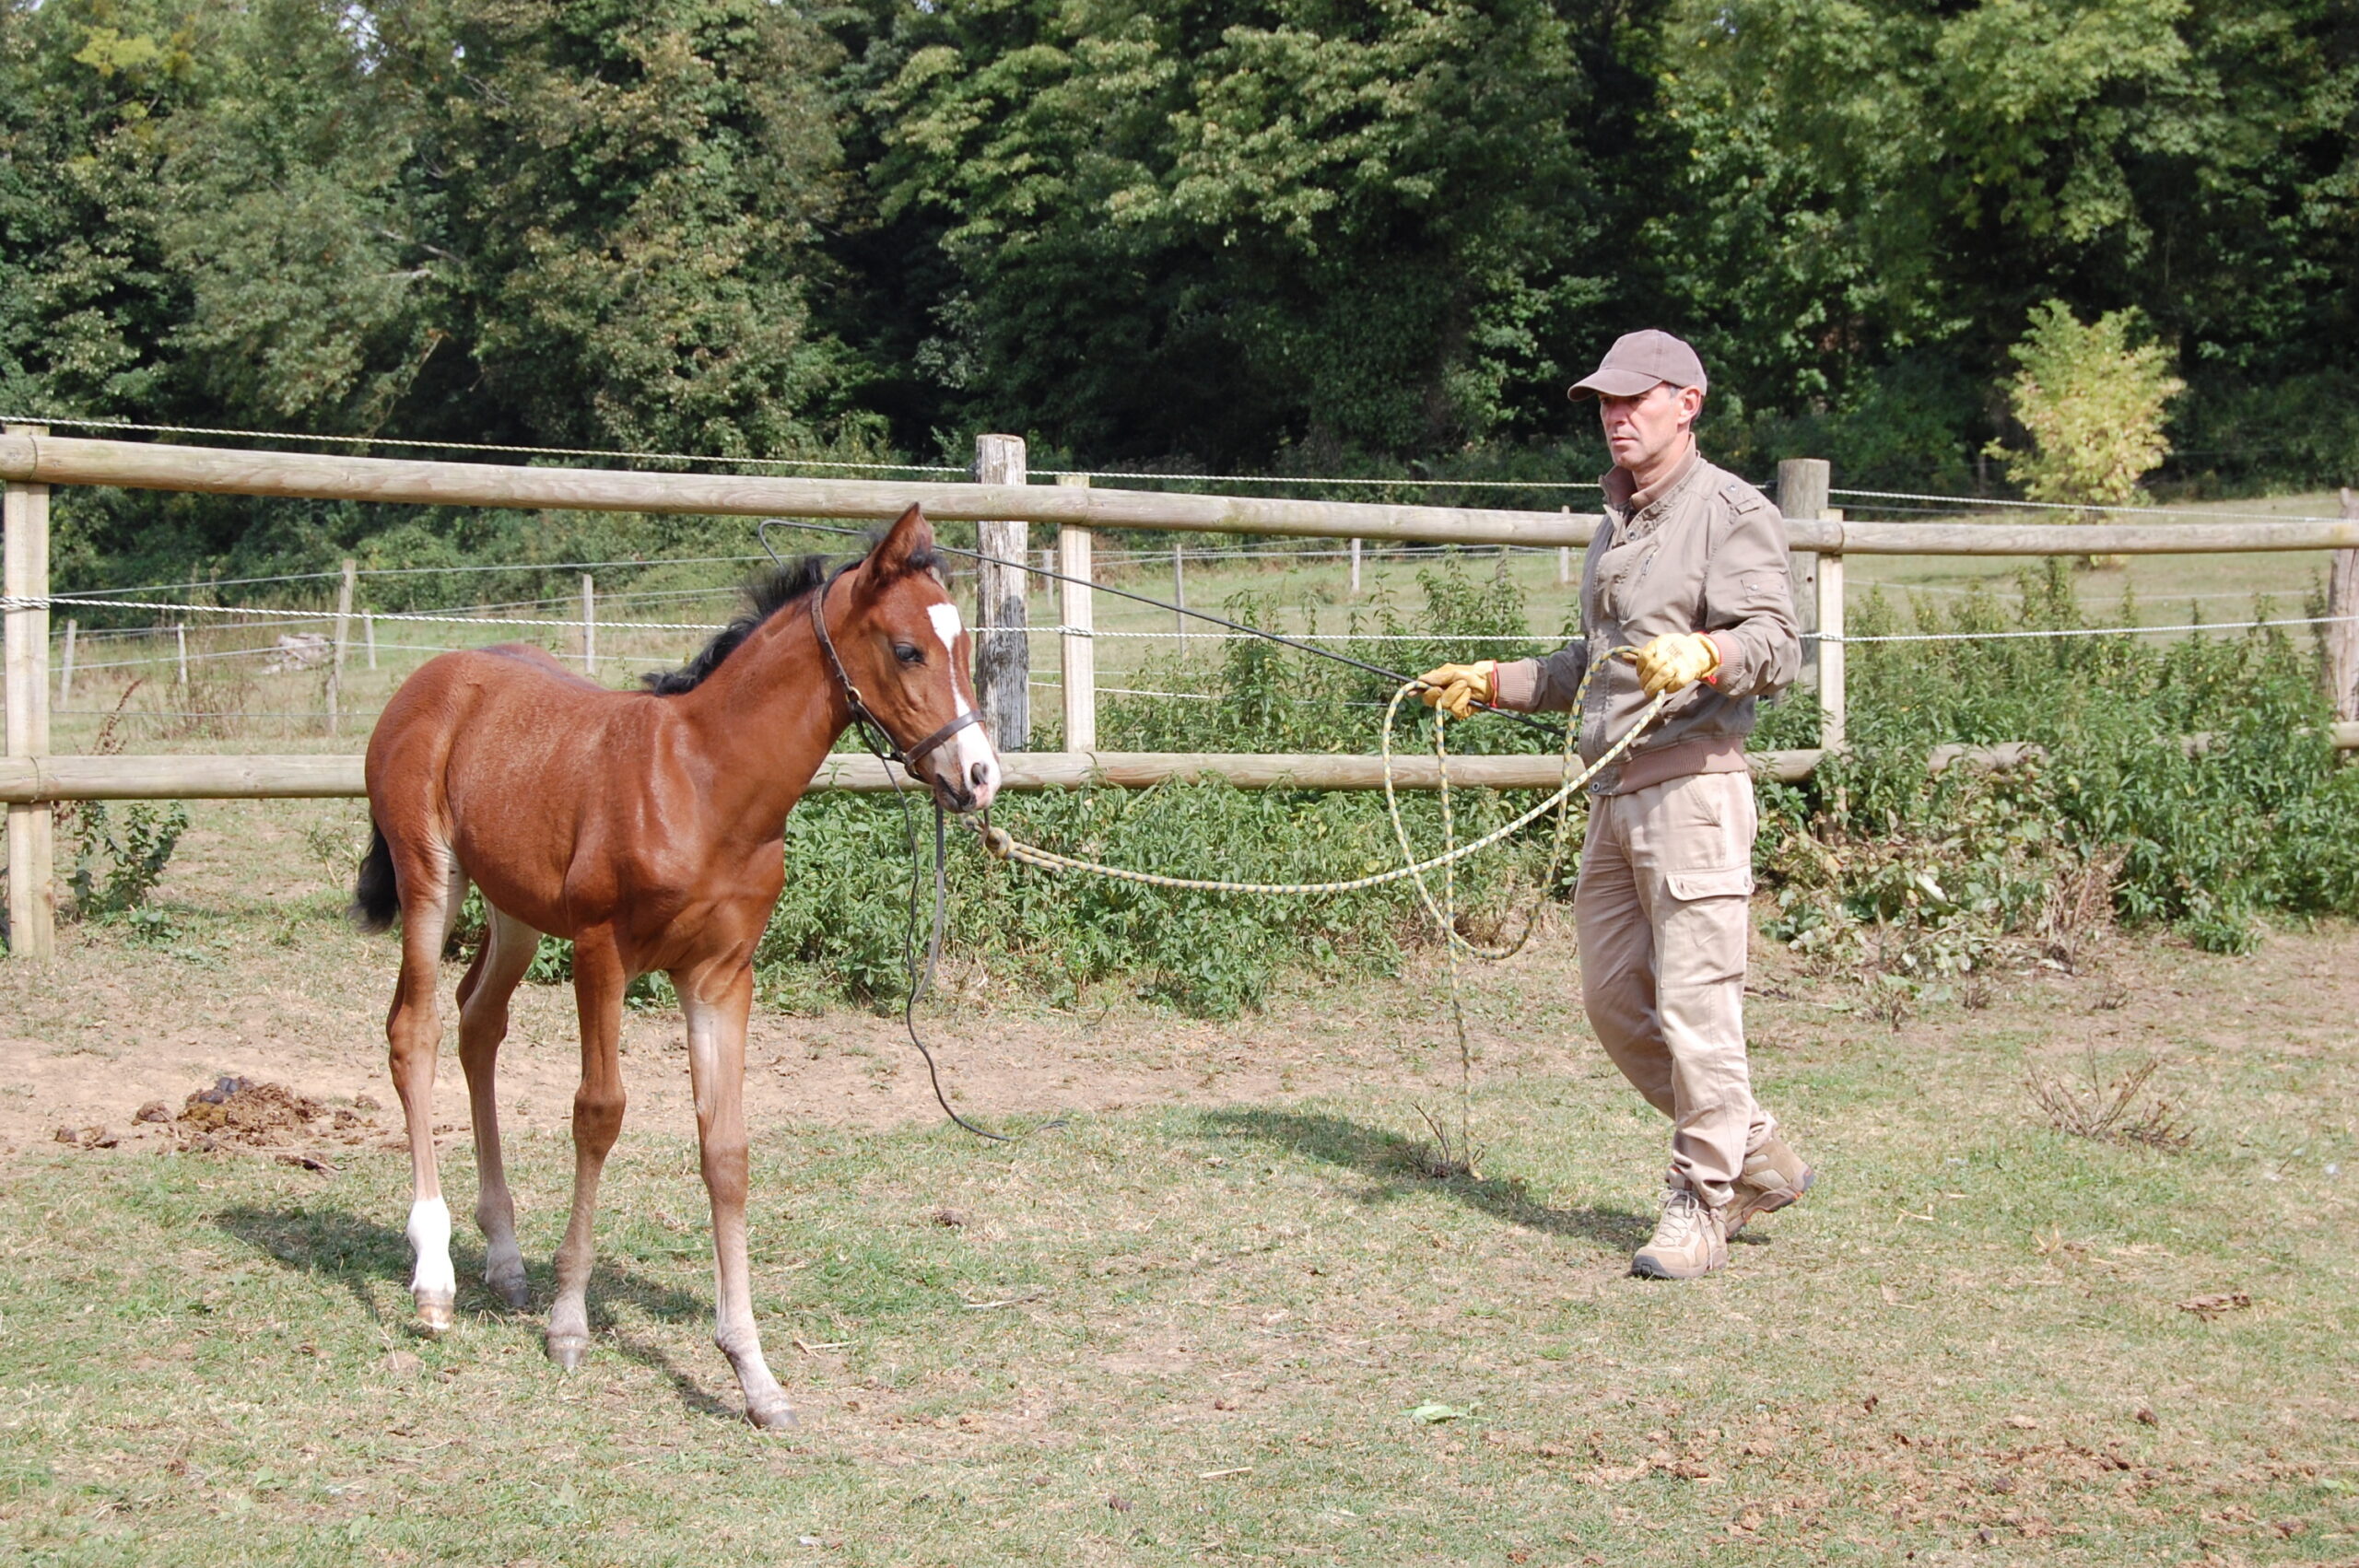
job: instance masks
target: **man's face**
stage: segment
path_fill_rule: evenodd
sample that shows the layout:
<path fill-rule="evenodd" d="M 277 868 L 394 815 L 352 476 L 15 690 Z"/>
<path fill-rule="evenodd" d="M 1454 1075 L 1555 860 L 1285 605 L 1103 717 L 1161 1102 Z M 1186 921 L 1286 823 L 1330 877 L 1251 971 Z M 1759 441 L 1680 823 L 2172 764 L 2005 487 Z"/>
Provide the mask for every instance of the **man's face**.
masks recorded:
<path fill-rule="evenodd" d="M 1613 462 L 1618 467 L 1634 472 L 1643 472 L 1677 449 L 1700 409 L 1703 394 L 1700 389 L 1659 382 L 1643 393 L 1624 397 L 1600 394 L 1598 401 L 1602 429 Z"/>

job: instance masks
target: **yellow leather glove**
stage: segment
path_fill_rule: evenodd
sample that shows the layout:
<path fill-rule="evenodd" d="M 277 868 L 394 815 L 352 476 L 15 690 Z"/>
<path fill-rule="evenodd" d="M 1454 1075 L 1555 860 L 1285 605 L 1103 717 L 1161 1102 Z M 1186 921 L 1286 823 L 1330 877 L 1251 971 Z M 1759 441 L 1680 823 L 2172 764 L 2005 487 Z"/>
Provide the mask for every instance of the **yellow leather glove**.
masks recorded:
<path fill-rule="evenodd" d="M 1678 691 L 1713 673 L 1720 665 L 1719 652 L 1710 638 L 1696 633 L 1673 633 L 1659 636 L 1637 651 L 1634 661 L 1645 694 L 1650 697 L 1666 691 Z"/>
<path fill-rule="evenodd" d="M 1419 677 L 1426 688 L 1419 696 L 1427 707 L 1444 709 L 1459 720 L 1470 719 L 1474 702 L 1490 703 L 1495 696 L 1496 661 L 1485 660 L 1470 664 L 1445 664 Z"/>

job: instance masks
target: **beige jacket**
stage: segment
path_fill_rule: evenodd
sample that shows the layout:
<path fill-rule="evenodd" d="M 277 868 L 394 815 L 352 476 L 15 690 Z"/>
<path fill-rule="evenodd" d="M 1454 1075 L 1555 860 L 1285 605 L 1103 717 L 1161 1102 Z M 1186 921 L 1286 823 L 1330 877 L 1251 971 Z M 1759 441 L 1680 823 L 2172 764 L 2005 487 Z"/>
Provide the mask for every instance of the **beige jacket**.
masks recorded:
<path fill-rule="evenodd" d="M 1593 793 L 1618 794 L 1696 773 L 1744 771 L 1743 741 L 1755 727 L 1756 699 L 1783 691 L 1800 673 L 1801 649 L 1788 575 L 1787 539 L 1779 512 L 1754 486 L 1706 462 L 1697 451 L 1669 478 L 1640 493 L 1619 468 L 1606 474 L 1604 519 L 1586 554 L 1580 600 L 1584 637 L 1552 656 L 1499 665 L 1496 678 L 1499 706 L 1529 711 L 1568 709 L 1594 654 L 1673 632 L 1706 632 L 1719 650 L 1720 667 L 1713 675 L 1673 698 L 1664 716 L 1615 766 L 1604 770 L 1591 785 Z M 1648 702 L 1629 661 L 1614 658 L 1597 673 L 1583 705 L 1580 749 L 1591 763 L 1636 721 Z"/>

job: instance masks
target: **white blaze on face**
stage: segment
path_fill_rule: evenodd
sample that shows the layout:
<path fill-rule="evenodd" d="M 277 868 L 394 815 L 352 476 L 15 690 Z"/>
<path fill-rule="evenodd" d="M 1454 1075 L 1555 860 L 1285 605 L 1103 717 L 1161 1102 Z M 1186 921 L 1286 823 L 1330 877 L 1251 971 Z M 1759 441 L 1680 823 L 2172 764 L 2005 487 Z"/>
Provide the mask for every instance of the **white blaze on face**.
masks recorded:
<path fill-rule="evenodd" d="M 948 754 L 943 764 L 945 776 L 959 779 L 975 790 L 977 808 L 988 805 L 995 794 L 1000 780 L 999 762 L 980 725 L 968 725 L 946 742 L 936 755 Z M 957 680 L 956 644 L 963 627 L 957 606 L 946 602 L 929 606 L 930 619 L 947 654 L 957 715 L 964 717 L 972 709 Z"/>

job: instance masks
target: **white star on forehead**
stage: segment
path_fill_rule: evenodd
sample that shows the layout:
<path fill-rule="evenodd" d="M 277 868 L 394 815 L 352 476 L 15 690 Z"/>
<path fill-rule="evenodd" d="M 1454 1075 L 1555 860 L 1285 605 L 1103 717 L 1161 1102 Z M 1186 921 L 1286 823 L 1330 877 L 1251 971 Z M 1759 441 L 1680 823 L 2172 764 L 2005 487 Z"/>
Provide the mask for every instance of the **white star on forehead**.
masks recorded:
<path fill-rule="evenodd" d="M 955 642 L 962 628 L 961 617 L 957 607 L 954 603 L 943 603 L 929 606 L 928 614 L 945 649 L 955 653 Z"/>

